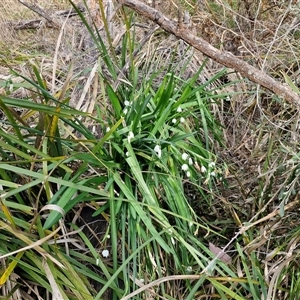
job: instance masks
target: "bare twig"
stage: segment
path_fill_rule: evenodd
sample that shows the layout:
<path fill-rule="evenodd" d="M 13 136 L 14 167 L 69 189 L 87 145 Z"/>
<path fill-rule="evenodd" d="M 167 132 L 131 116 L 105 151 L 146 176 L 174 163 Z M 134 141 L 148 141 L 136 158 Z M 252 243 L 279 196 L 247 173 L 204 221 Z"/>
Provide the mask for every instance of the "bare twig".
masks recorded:
<path fill-rule="evenodd" d="M 214 47 L 209 43 L 203 39 L 195 35 L 183 25 L 181 19 L 179 22 L 169 19 L 159 11 L 148 6 L 137 0 L 117 0 L 119 3 L 131 8 L 137 12 L 153 21 L 166 31 L 171 33 L 183 40 L 207 56 L 227 67 L 232 68 L 251 81 L 260 85 L 277 95 L 283 98 L 294 106 L 300 111 L 300 96 L 287 86 L 282 84 L 262 71 L 252 66 L 246 62 L 240 59 L 231 53 L 226 51 L 222 51 Z"/>
<path fill-rule="evenodd" d="M 2 26 L 6 26 L 15 30 L 23 30 L 32 29 L 36 29 L 40 28 L 42 20 L 43 19 L 33 19 L 31 20 L 24 20 L 15 22 L 11 21 L 2 23 L 0 25 Z M 53 23 L 47 22 L 46 21 L 45 27 L 52 28 L 54 27 Z"/>
<path fill-rule="evenodd" d="M 32 20 L 27 20 L 13 21 L 5 22 L 0 24 L 2 26 L 12 28 L 15 30 L 37 29 L 39 28 L 42 21 L 42 19 L 30 19 Z M 77 16 L 77 12 L 72 8 L 70 11 L 70 9 L 57 11 L 54 12 L 50 15 L 54 18 L 68 17 L 69 18 L 75 16 Z M 45 26 L 51 28 L 55 27 L 54 26 L 52 22 L 46 22 Z M 84 7 L 78 7 L 78 9 L 82 12 L 86 11 Z"/>
<path fill-rule="evenodd" d="M 20 3 L 27 7 L 31 10 L 35 12 L 44 18 L 49 22 L 53 24 L 54 27 L 59 27 L 59 26 L 56 22 L 56 21 L 51 18 L 43 9 L 36 4 L 32 5 L 23 0 L 18 0 Z"/>

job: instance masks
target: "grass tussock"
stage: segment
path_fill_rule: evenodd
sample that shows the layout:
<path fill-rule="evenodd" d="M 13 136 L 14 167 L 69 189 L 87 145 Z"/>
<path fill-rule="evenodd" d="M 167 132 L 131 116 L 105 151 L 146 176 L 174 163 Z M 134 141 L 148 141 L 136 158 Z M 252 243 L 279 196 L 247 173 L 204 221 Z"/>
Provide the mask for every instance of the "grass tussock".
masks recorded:
<path fill-rule="evenodd" d="M 0 105 L 1 111 L 0 145 L 0 217 L 1 299 L 293 299 L 297 299 L 299 292 L 298 252 L 299 236 L 299 181 L 298 112 L 286 104 L 276 95 L 272 95 L 196 52 L 183 42 L 163 32 L 155 25 L 125 8 L 113 6 L 105 1 L 80 9 L 73 3 L 65 2 L 40 3 L 49 10 L 72 7 L 78 16 L 60 20 L 60 29 L 46 28 L 19 32 L 11 30 L 6 43 L 1 44 Z M 298 5 L 264 1 L 202 1 L 167 1 L 166 7 L 156 2 L 157 8 L 175 19 L 178 5 L 189 11 L 196 31 L 215 46 L 239 56 L 283 81 L 297 93 L 297 38 L 296 15 L 299 9 Z M 20 5 L 1 3 L 6 11 L 14 8 L 11 20 L 35 17 Z M 2 13 L 0 21 L 7 21 Z"/>

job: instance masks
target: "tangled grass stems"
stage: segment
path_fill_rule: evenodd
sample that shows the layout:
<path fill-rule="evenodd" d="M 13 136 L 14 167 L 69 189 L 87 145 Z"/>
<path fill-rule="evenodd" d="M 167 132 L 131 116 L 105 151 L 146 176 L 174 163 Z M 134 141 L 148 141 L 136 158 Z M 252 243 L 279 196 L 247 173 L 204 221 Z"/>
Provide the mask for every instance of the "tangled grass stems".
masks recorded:
<path fill-rule="evenodd" d="M 299 186 L 299 158 L 297 146 L 292 142 L 297 134 L 297 116 L 290 110 L 275 113 L 280 99 L 265 99 L 258 108 L 265 113 L 257 113 L 250 102 L 245 106 L 236 99 L 244 96 L 231 86 L 244 83 L 236 80 L 226 83 L 224 79 L 229 74 L 226 69 L 207 74 L 209 60 L 197 66 L 193 52 L 183 43 L 172 40 L 172 48 L 164 52 L 159 41 L 160 33 L 155 30 L 151 40 L 143 39 L 136 23 L 137 16 L 123 9 L 116 14 L 126 27 L 118 47 L 114 47 L 110 29 L 114 18 L 104 19 L 106 36 L 99 33 L 82 12 L 77 12 L 91 35 L 101 58 L 83 71 L 90 76 L 85 83 L 68 68 L 57 77 L 57 92 L 47 88 L 47 74 L 37 62 L 26 75 L 15 73 L 23 82 L 5 81 L 0 82 L 5 92 L 0 103 L 4 121 L 0 132 L 1 220 L 1 257 L 5 271 L 0 273 L 3 295 L 9 297 L 13 294 L 21 297 L 29 291 L 44 300 L 51 294 L 54 299 L 115 299 L 133 297 L 163 297 L 173 299 L 195 299 L 203 297 L 229 299 L 280 299 L 284 297 L 296 298 L 298 294 L 297 247 L 299 236 L 296 211 Z M 235 19 L 219 18 L 221 10 L 227 12 L 229 8 L 219 1 L 220 6 L 212 7 L 214 16 L 233 29 Z M 94 217 L 83 224 L 75 223 L 83 206 L 94 210 Z M 89 114 L 79 110 L 93 88 Z M 26 88 L 26 96 L 22 99 L 14 96 L 20 87 Z M 297 87 L 287 73 L 284 80 L 297 92 Z M 257 26 L 265 26 L 260 14 L 256 14 Z M 231 2 L 231 10 L 238 13 L 239 8 Z M 97 244 L 89 237 L 92 231 L 97 238 Z M 74 99 L 79 99 L 82 103 L 74 105 Z M 105 226 L 99 225 L 99 220 L 105 220 Z M 224 260 L 225 249 L 230 259 Z M 75 94 L 83 88 L 81 95 Z M 103 17 L 104 7 L 100 7 Z"/>

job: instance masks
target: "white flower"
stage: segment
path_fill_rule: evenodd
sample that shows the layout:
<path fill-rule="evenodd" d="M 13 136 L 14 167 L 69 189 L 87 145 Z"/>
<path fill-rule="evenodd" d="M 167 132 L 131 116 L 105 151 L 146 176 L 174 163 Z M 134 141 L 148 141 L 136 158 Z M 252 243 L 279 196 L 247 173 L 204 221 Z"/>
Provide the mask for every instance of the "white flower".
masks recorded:
<path fill-rule="evenodd" d="M 158 154 L 156 155 L 160 158 L 162 153 L 160 145 L 156 145 L 154 148 L 154 151 Z"/>
<path fill-rule="evenodd" d="M 202 165 L 201 168 L 201 172 L 204 173 L 206 172 L 206 169 L 204 165 Z"/>
<path fill-rule="evenodd" d="M 180 106 L 177 108 L 177 112 L 180 112 L 178 113 L 182 112 L 182 108 Z"/>
<path fill-rule="evenodd" d="M 158 152 L 157 153 L 158 158 L 161 158 L 162 154 L 161 150 Z"/>
<path fill-rule="evenodd" d="M 192 271 L 192 267 L 190 266 L 189 265 L 186 269 L 187 273 L 191 273 Z"/>
<path fill-rule="evenodd" d="M 109 256 L 109 251 L 106 249 L 102 251 L 102 255 L 105 259 L 106 258 Z"/>
<path fill-rule="evenodd" d="M 134 135 L 132 131 L 130 131 L 128 135 L 128 143 L 130 143 L 131 139 L 135 138 L 134 137 Z"/>
<path fill-rule="evenodd" d="M 126 155 L 128 158 L 129 156 L 129 152 L 127 150 Z"/>
<path fill-rule="evenodd" d="M 208 166 L 211 168 L 215 167 L 215 162 L 210 162 Z"/>
<path fill-rule="evenodd" d="M 127 114 L 128 110 L 126 107 L 123 112 L 124 112 L 125 116 Z"/>
<path fill-rule="evenodd" d="M 172 120 L 173 125 L 174 124 L 178 121 L 174 118 Z"/>
<path fill-rule="evenodd" d="M 214 177 L 216 176 L 215 172 L 211 172 L 210 175 Z"/>
<path fill-rule="evenodd" d="M 188 177 L 192 176 L 191 175 L 191 174 L 188 170 L 186 173 L 187 178 Z"/>
<path fill-rule="evenodd" d="M 130 106 L 130 102 L 126 100 L 124 103 L 125 106 Z"/>
<path fill-rule="evenodd" d="M 156 152 L 159 152 L 161 150 L 159 145 L 156 145 L 154 148 L 155 153 Z"/>
<path fill-rule="evenodd" d="M 188 169 L 188 165 L 187 164 L 183 164 L 182 166 L 182 170 L 185 171 L 189 170 Z"/>
<path fill-rule="evenodd" d="M 185 122 L 185 118 L 181 117 L 180 120 L 181 123 L 184 123 Z"/>
<path fill-rule="evenodd" d="M 189 158 L 189 165 L 193 165 L 193 161 L 192 158 Z"/>
<path fill-rule="evenodd" d="M 187 153 L 183 153 L 182 155 L 182 159 L 185 160 L 187 160 L 188 156 L 188 154 Z"/>
<path fill-rule="evenodd" d="M 110 131 L 110 127 L 107 127 L 106 130 L 106 132 L 109 132 Z"/>

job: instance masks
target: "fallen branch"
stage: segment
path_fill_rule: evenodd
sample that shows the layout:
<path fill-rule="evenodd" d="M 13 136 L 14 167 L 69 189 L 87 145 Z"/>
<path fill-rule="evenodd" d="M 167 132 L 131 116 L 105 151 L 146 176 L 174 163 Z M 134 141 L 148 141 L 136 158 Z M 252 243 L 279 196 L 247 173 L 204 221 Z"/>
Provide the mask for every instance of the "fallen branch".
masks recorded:
<path fill-rule="evenodd" d="M 44 18 L 49 22 L 52 23 L 53 27 L 59 27 L 59 23 L 58 25 L 55 20 L 50 17 L 43 9 L 36 4 L 31 4 L 23 0 L 18 0 L 20 3 L 27 7 L 31 10 L 35 12 Z"/>
<path fill-rule="evenodd" d="M 55 11 L 49 15 L 40 7 L 36 5 L 32 5 L 22 0 L 19 0 L 20 3 L 32 10 L 44 18 L 46 21 L 45 23 L 43 19 L 19 20 L 21 21 L 11 21 L 5 22 L 0 24 L 0 26 L 8 27 L 13 29 L 18 30 L 37 29 L 41 27 L 41 24 L 46 27 L 51 28 L 58 28 L 61 24 L 56 19 L 64 17 L 68 17 L 78 16 L 77 12 L 74 8 L 63 10 Z M 81 12 L 85 12 L 85 6 L 81 5 L 77 7 Z"/>
<path fill-rule="evenodd" d="M 30 19 L 32 20 L 27 20 L 13 21 L 5 22 L 0 24 L 0 28 L 2 26 L 11 28 L 15 30 L 19 30 L 36 29 L 40 28 L 41 24 L 46 27 L 51 28 L 55 27 L 54 26 L 52 22 L 47 21 L 43 23 L 43 19 Z M 69 18 L 78 15 L 76 11 L 73 9 L 67 9 L 69 10 L 65 10 L 55 11 L 52 15 L 51 13 L 51 18 L 56 19 L 56 18 L 67 17 Z M 78 7 L 78 9 L 82 12 L 86 11 L 84 7 Z"/>
<path fill-rule="evenodd" d="M 33 19 L 31 20 L 25 20 L 13 22 L 13 21 L 1 23 L 0 25 L 1 27 L 3 26 L 8 27 L 15 30 L 22 30 L 35 29 L 39 29 L 41 26 L 42 23 L 44 27 L 52 28 L 54 27 L 53 23 L 47 22 L 47 21 L 43 23 L 43 20 L 41 19 Z"/>
<path fill-rule="evenodd" d="M 233 69 L 253 82 L 258 84 L 269 90 L 275 94 L 283 98 L 300 110 L 300 96 L 288 87 L 275 80 L 264 72 L 252 66 L 246 62 L 240 59 L 231 53 L 226 51 L 222 51 L 214 47 L 202 38 L 195 35 L 188 29 L 186 27 L 183 21 L 179 19 L 178 21 L 170 20 L 159 11 L 144 4 L 137 0 L 116 0 L 121 4 L 130 8 L 153 21 L 166 31 L 174 35 L 183 40 L 207 56 L 225 66 Z"/>

